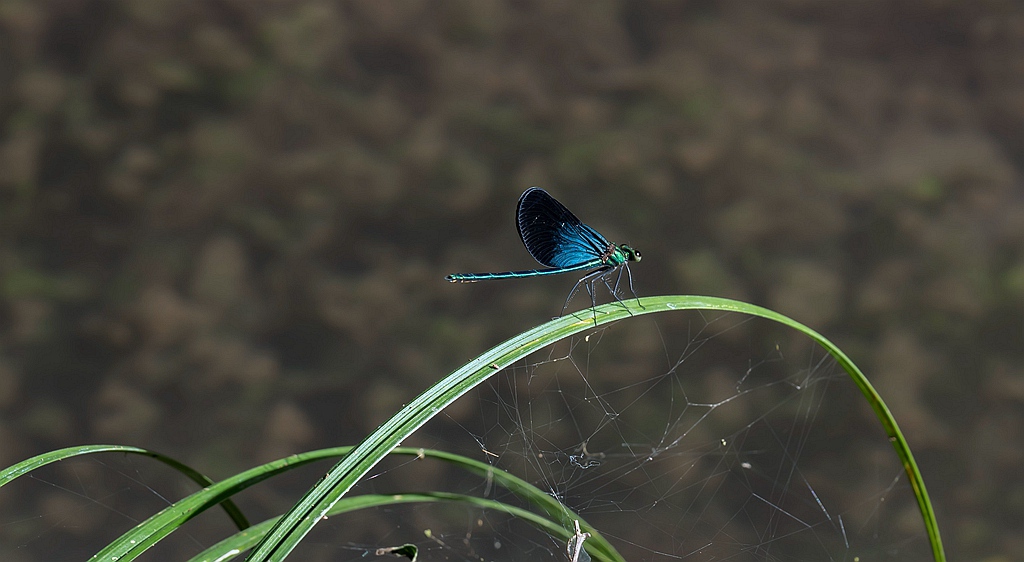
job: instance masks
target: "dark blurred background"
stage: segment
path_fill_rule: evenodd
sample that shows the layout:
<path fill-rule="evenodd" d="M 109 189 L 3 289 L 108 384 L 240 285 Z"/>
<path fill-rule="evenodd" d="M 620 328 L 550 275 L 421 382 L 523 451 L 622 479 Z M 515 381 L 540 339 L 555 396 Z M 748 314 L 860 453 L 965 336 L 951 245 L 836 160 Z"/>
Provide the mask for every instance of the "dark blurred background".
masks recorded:
<path fill-rule="evenodd" d="M 355 441 L 433 381 L 505 338 L 556 315 L 573 279 L 449 286 L 446 273 L 535 267 L 515 234 L 515 199 L 530 185 L 542 186 L 614 241 L 634 244 L 646 259 L 632 268 L 638 294 L 704 294 L 740 298 L 790 315 L 837 341 L 866 371 L 894 412 L 919 459 L 952 560 L 1021 560 L 1024 513 L 1024 53 L 1024 4 L 1013 1 L 512 1 L 0 0 L 0 465 L 73 443 L 131 443 L 171 454 L 218 478 L 294 451 Z M 0 510 L 33 511 L 25 496 L 0 496 Z"/>

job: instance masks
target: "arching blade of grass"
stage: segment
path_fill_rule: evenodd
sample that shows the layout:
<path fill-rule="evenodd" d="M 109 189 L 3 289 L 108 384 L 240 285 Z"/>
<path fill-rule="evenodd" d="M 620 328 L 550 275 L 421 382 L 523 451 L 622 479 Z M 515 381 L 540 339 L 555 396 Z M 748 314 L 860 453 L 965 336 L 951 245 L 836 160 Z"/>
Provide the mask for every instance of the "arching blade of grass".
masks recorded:
<path fill-rule="evenodd" d="M 117 445 L 83 445 L 49 452 L 33 457 L 0 471 L 0 487 L 45 465 L 80 456 L 102 453 L 117 453 L 141 455 L 152 458 L 178 471 L 195 482 L 202 488 L 213 485 L 214 481 L 188 466 L 172 458 L 153 451 L 136 447 Z M 225 499 L 220 504 L 239 529 L 243 530 L 249 527 L 249 522 L 235 504 L 229 500 Z"/>
<path fill-rule="evenodd" d="M 865 376 L 842 351 L 819 333 L 783 315 L 761 307 L 723 298 L 692 296 L 665 296 L 634 299 L 612 303 L 555 319 L 512 338 L 486 352 L 426 390 L 371 434 L 312 488 L 274 527 L 248 557 L 250 561 L 282 561 L 299 542 L 366 473 L 394 448 L 445 407 L 502 368 L 552 343 L 601 325 L 635 316 L 681 310 L 703 310 L 741 313 L 773 320 L 804 333 L 824 348 L 850 376 L 872 407 L 900 457 L 916 496 L 936 562 L 945 562 L 945 556 L 933 510 L 922 477 L 907 443 L 890 411 Z"/>
<path fill-rule="evenodd" d="M 575 534 L 567 530 L 561 522 L 551 520 L 528 510 L 493 500 L 460 494 L 432 492 L 421 493 L 386 495 L 371 494 L 342 498 L 327 514 L 331 517 L 360 509 L 404 503 L 447 502 L 461 503 L 480 509 L 503 512 L 533 524 L 555 538 L 567 543 Z M 190 562 L 225 562 L 233 559 L 254 546 L 269 531 L 279 518 L 273 518 L 253 526 L 230 537 L 211 547 L 190 560 Z M 591 536 L 584 541 L 584 546 L 594 560 L 605 562 L 622 562 L 623 560 L 616 551 L 609 552 L 597 547 Z"/>
<path fill-rule="evenodd" d="M 299 454 L 265 464 L 211 485 L 167 507 L 121 536 L 90 559 L 95 562 L 114 560 L 123 562 L 134 559 L 192 518 L 244 489 L 282 473 L 322 459 L 341 457 L 349 453 L 354 447 L 338 447 Z M 598 553 L 604 560 L 622 560 L 621 556 L 599 532 L 548 494 L 522 479 L 485 463 L 455 454 L 427 449 L 397 448 L 390 453 L 441 460 L 477 474 L 498 486 L 505 488 L 547 515 L 545 520 L 561 524 L 563 529 L 570 528 L 572 520 L 579 520 L 582 530 L 592 534 L 587 543 L 588 551 Z M 244 533 L 256 532 L 245 528 Z"/>

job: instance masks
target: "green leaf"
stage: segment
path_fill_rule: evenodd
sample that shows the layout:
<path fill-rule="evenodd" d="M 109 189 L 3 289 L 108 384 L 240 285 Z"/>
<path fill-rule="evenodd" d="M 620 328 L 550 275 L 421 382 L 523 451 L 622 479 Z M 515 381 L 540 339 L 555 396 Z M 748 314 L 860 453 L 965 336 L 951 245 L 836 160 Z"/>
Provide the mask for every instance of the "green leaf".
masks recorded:
<path fill-rule="evenodd" d="M 476 508 L 503 512 L 530 523 L 567 544 L 576 537 L 575 530 L 571 531 L 560 523 L 539 515 L 528 510 L 494 500 L 459 494 L 436 492 L 386 495 L 378 495 L 372 494 L 343 498 L 327 513 L 329 517 L 366 508 L 393 505 L 404 503 L 450 502 L 466 504 Z M 279 518 L 274 518 L 260 523 L 213 546 L 193 558 L 189 562 L 223 562 L 233 559 L 256 544 L 269 531 Z M 611 555 L 593 542 L 593 537 L 589 536 L 583 546 L 598 560 L 604 562 L 624 562 L 623 558 L 613 550 Z M 374 552 L 378 555 L 390 554 L 415 555 L 415 545 L 404 545 L 400 547 L 387 547 L 378 549 Z M 424 531 L 429 537 L 430 529 Z"/>
<path fill-rule="evenodd" d="M 277 475 L 319 460 L 343 456 L 352 451 L 353 447 L 338 447 L 309 452 L 280 459 L 251 469 L 217 483 L 212 483 L 201 490 L 167 507 L 127 532 L 92 557 L 93 562 L 116 560 L 123 562 L 134 559 L 192 518 L 244 489 Z M 574 520 L 591 535 L 586 547 L 598 559 L 610 562 L 623 561 L 622 557 L 599 532 L 557 500 L 533 485 L 511 474 L 482 462 L 451 453 L 419 448 L 397 448 L 390 453 L 444 461 L 474 473 L 513 493 L 544 513 L 546 517 L 524 510 L 505 511 L 521 517 L 549 531 L 556 528 L 560 532 L 572 528 Z M 246 529 L 225 541 L 230 546 L 219 548 L 210 560 L 220 560 L 236 548 L 235 555 L 251 547 L 269 531 L 276 519 Z M 363 502 L 377 501 L 370 497 L 358 496 L 346 499 L 344 511 L 363 507 Z M 424 501 L 408 499 L 425 497 L 430 494 L 407 494 L 399 496 L 380 496 L 390 498 L 392 502 Z M 480 507 L 500 508 L 503 504 L 481 502 Z M 429 497 L 444 498 L 444 494 L 436 493 Z"/>
<path fill-rule="evenodd" d="M 486 352 L 426 390 L 376 430 L 336 465 L 280 520 L 247 558 L 251 561 L 279 561 L 284 559 L 319 521 L 330 513 L 334 505 L 379 461 L 431 418 L 454 401 L 501 369 L 552 343 L 604 324 L 634 316 L 683 310 L 704 310 L 742 313 L 775 321 L 804 333 L 827 351 L 848 374 L 874 410 L 902 462 L 918 502 L 936 562 L 945 562 L 945 557 L 935 516 L 922 477 L 907 443 L 890 411 L 865 376 L 844 353 L 822 335 L 798 322 L 768 309 L 729 299 L 695 296 L 664 296 L 635 299 L 611 303 L 558 318 L 514 337 Z"/>
<path fill-rule="evenodd" d="M 0 488 L 19 477 L 48 464 L 84 455 L 113 452 L 146 456 L 163 463 L 180 472 L 204 488 L 213 484 L 212 480 L 188 466 L 172 458 L 150 450 L 130 446 L 112 445 L 85 445 L 62 449 L 45 453 L 26 460 L 0 471 Z M 229 500 L 222 500 L 221 505 L 240 530 L 249 527 L 249 523 L 237 506 Z"/>

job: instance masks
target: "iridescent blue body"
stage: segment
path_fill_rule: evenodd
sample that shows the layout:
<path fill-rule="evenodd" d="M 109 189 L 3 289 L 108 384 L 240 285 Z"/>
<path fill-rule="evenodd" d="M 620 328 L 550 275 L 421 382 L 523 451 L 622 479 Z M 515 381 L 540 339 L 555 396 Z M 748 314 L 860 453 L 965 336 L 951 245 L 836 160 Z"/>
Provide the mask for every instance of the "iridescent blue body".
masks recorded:
<path fill-rule="evenodd" d="M 584 280 L 597 278 L 632 261 L 640 261 L 641 254 L 629 246 L 613 244 L 591 227 L 583 223 L 571 212 L 541 188 L 533 187 L 524 192 L 518 201 L 516 217 L 518 232 L 529 253 L 546 268 L 529 270 L 488 273 L 460 273 L 448 275 L 446 279 L 451 282 L 473 282 L 487 280 L 540 276 L 587 270 Z"/>

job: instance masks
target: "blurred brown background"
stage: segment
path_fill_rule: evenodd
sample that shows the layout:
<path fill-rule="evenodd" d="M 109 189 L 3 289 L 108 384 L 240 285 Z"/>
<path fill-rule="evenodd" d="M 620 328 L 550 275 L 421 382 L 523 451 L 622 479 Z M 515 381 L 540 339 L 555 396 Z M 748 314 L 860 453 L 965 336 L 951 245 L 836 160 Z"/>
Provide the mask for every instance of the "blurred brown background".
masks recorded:
<path fill-rule="evenodd" d="M 952 560 L 1021 560 L 1024 511 L 1024 181 L 1024 4 L 1012 1 L 597 1 L 358 1 L 0 0 L 0 462 L 5 466 L 44 450 L 93 441 L 133 444 L 165 451 L 219 478 L 278 456 L 319 446 L 354 442 L 424 387 L 490 346 L 557 313 L 571 279 L 455 287 L 442 280 L 446 273 L 535 267 L 514 233 L 514 201 L 530 185 L 543 186 L 611 239 L 639 247 L 646 259 L 632 268 L 638 294 L 707 294 L 744 299 L 788 314 L 836 340 L 865 370 L 892 408 L 921 464 Z"/>

